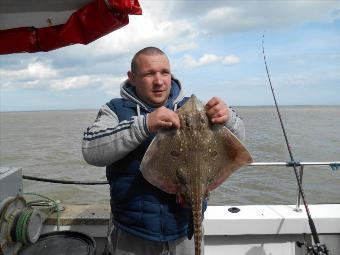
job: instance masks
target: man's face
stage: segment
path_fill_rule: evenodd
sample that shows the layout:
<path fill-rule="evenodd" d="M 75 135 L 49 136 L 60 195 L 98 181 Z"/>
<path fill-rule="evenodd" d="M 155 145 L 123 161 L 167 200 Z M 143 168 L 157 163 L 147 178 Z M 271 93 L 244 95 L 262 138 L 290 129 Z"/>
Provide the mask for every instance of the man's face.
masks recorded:
<path fill-rule="evenodd" d="M 170 64 L 168 58 L 164 55 L 156 54 L 158 55 L 148 55 L 140 54 L 136 60 L 137 68 L 138 66 L 136 73 L 128 72 L 129 81 L 136 89 L 137 96 L 145 102 L 150 105 L 155 107 L 159 107 L 165 104 L 167 100 L 170 93 L 171 85 L 171 79 Z"/>

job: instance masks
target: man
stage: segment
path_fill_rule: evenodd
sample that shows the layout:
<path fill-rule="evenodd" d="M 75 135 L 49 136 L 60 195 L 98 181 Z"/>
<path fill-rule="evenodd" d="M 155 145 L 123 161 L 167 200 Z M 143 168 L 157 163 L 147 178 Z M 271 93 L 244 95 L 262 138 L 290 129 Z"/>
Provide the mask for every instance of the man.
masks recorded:
<path fill-rule="evenodd" d="M 131 62 L 131 69 L 128 73 L 128 78 L 121 86 L 121 98 L 113 99 L 101 108 L 95 121 L 85 132 L 82 147 L 83 156 L 88 163 L 97 166 L 106 166 L 106 175 L 110 184 L 111 206 L 115 228 L 112 234 L 112 253 L 117 255 L 124 254 L 145 254 L 149 255 L 170 254 L 194 254 L 194 241 L 187 238 L 191 223 L 190 210 L 176 203 L 176 196 L 164 192 L 149 184 L 143 177 L 139 169 L 141 161 L 152 139 L 158 130 L 166 128 L 180 128 L 179 118 L 174 109 L 182 106 L 188 100 L 184 96 L 180 82 L 171 75 L 170 64 L 166 54 L 156 47 L 147 47 L 136 53 Z M 214 97 L 206 104 L 207 116 L 213 124 L 224 124 L 242 140 L 244 136 L 244 129 L 243 122 L 232 109 L 227 107 L 221 99 Z"/>

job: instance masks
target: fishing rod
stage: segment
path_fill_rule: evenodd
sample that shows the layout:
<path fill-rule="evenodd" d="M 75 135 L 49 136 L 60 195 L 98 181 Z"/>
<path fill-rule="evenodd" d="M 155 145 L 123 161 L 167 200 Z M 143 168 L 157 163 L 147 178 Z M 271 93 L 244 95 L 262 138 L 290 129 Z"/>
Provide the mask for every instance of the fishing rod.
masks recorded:
<path fill-rule="evenodd" d="M 320 243 L 317 231 L 308 206 L 302 186 L 300 178 L 298 174 L 297 167 L 298 162 L 295 161 L 291 150 L 286 132 L 284 126 L 279 109 L 270 77 L 267 65 L 264 49 L 264 33 L 262 39 L 262 51 L 267 75 L 275 104 L 276 110 L 277 111 L 281 126 L 289 154 L 290 158 L 294 171 L 301 197 L 302 198 L 307 215 L 310 228 L 312 233 L 313 239 L 315 244 L 311 246 L 307 246 L 305 243 L 297 242 L 297 244 L 300 248 L 304 244 L 306 247 L 308 252 L 317 255 L 328 255 L 328 250 L 325 244 Z"/>

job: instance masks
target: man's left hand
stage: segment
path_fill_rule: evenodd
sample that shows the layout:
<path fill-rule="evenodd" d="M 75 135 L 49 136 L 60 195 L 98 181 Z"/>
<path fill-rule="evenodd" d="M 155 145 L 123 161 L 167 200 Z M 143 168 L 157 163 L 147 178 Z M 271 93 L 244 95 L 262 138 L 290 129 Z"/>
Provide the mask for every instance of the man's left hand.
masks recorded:
<path fill-rule="evenodd" d="M 214 124 L 225 124 L 228 119 L 229 115 L 229 112 L 227 106 L 221 99 L 217 97 L 214 97 L 210 99 L 205 106 L 206 112 L 207 115 L 210 121 Z"/>

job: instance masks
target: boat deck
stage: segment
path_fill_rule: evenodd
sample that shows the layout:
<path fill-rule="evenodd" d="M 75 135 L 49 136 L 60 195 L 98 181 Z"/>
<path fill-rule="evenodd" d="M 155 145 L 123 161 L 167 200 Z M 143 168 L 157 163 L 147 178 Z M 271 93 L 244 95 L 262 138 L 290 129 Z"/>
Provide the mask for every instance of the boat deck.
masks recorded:
<path fill-rule="evenodd" d="M 304 208 L 299 212 L 295 211 L 295 205 L 246 205 L 244 206 L 237 206 L 240 212 L 234 213 L 227 210 L 233 206 L 208 206 L 205 216 L 204 222 L 205 254 L 212 254 L 216 255 L 223 254 L 254 255 L 299 255 L 305 254 L 304 249 L 297 247 L 296 241 L 311 243 L 311 233 Z M 97 250 L 97 254 L 101 254 L 107 233 L 110 214 L 110 210 L 109 206 L 97 205 L 68 205 L 60 215 L 61 230 L 71 230 L 83 232 L 95 238 L 98 246 Z M 308 206 L 312 215 L 321 241 L 327 244 L 330 254 L 340 255 L 340 204 L 316 204 Z M 44 227 L 43 232 L 47 232 L 56 230 L 56 214 L 46 220 Z"/>

